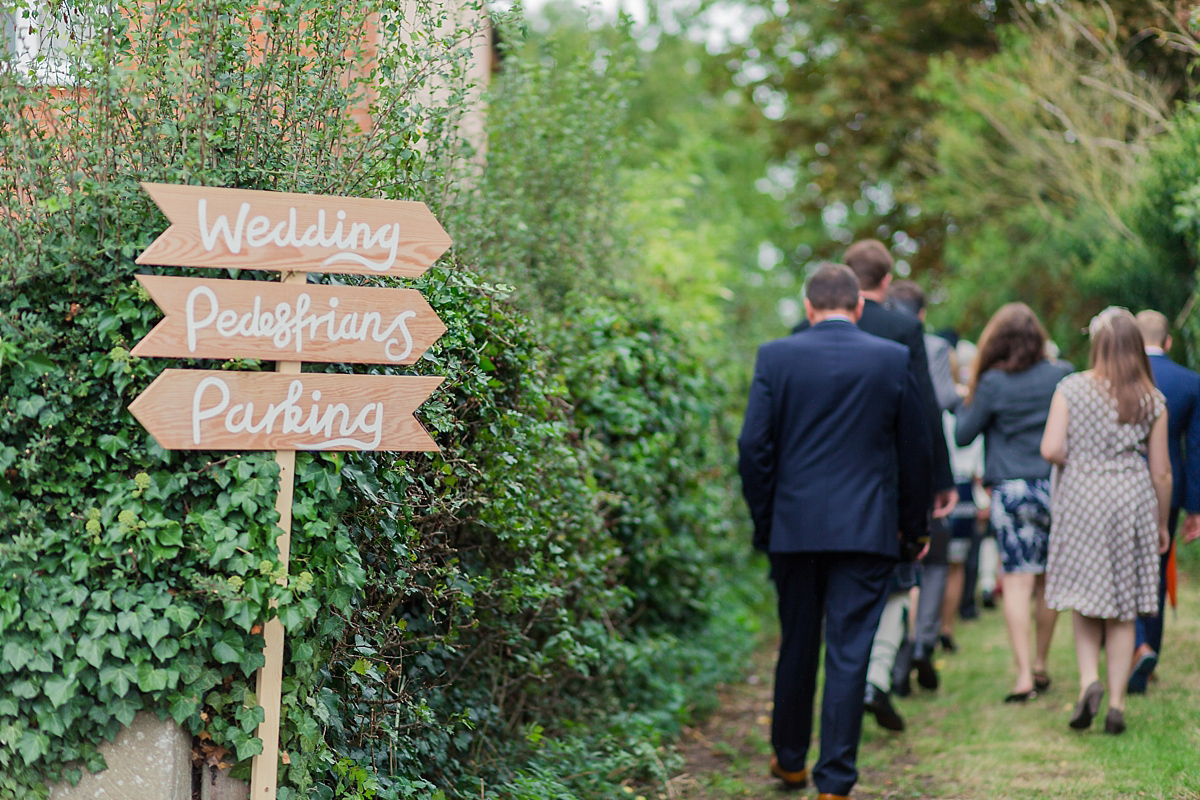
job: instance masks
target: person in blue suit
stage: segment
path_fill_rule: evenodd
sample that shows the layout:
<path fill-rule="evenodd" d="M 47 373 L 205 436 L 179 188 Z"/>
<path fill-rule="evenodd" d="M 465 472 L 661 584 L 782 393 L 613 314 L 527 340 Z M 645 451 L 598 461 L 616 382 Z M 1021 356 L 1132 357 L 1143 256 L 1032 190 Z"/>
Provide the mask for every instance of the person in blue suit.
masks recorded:
<path fill-rule="evenodd" d="M 1184 524 L 1184 539 L 1189 542 L 1200 536 L 1200 374 L 1176 364 L 1165 353 L 1170 350 L 1172 342 L 1166 317 L 1158 311 L 1146 310 L 1137 314 L 1136 320 L 1142 335 L 1156 385 L 1166 398 L 1168 417 L 1168 447 L 1173 476 L 1173 492 L 1168 524 L 1169 535 L 1173 544 L 1181 508 L 1187 512 Z M 1127 691 L 1131 693 L 1144 693 L 1161 654 L 1168 553 L 1160 557 L 1159 610 L 1156 616 L 1138 618 L 1136 625 L 1136 649 Z"/>
<path fill-rule="evenodd" d="M 931 436 L 921 392 L 905 346 L 864 332 L 855 326 L 863 307 L 856 275 L 843 265 L 824 264 L 807 281 L 805 303 L 810 329 L 760 346 L 739 444 L 739 470 L 754 529 L 753 546 L 768 553 L 781 623 L 781 642 L 775 679 L 771 771 L 790 789 L 808 784 L 806 761 L 811 738 L 822 624 L 826 648 L 819 756 L 811 774 L 822 799 L 847 797 L 857 779 L 856 758 L 861 730 L 869 655 L 894 565 L 903 557 L 914 558 L 925 538 L 931 493 Z"/>

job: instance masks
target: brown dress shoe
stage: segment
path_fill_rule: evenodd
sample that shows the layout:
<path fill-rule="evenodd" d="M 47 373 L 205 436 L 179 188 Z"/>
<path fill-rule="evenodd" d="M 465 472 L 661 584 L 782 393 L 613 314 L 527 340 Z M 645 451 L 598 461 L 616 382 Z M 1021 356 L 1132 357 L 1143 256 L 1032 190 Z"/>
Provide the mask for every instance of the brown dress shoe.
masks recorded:
<path fill-rule="evenodd" d="M 770 774 L 783 782 L 786 789 L 799 789 L 807 786 L 808 778 L 808 774 L 806 769 L 795 771 L 789 771 L 782 768 L 779 763 L 777 757 L 772 756 L 770 763 Z"/>
<path fill-rule="evenodd" d="M 830 793 L 820 793 L 818 796 L 818 800 L 851 800 L 850 796 L 842 795 L 838 795 Z"/>

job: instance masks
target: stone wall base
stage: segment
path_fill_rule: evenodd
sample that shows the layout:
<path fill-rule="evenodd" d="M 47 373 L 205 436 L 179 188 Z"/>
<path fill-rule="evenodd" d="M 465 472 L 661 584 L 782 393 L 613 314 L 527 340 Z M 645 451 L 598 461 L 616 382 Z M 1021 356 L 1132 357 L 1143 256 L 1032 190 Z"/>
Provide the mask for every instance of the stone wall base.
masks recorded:
<path fill-rule="evenodd" d="M 108 769 L 94 774 L 84 770 L 82 780 L 74 787 L 64 782 L 50 786 L 50 800 L 192 800 L 191 736 L 183 731 L 173 720 L 161 720 L 155 715 L 143 712 L 136 715 L 133 723 L 118 734 L 114 741 L 101 744 L 99 748 L 108 765 Z"/>

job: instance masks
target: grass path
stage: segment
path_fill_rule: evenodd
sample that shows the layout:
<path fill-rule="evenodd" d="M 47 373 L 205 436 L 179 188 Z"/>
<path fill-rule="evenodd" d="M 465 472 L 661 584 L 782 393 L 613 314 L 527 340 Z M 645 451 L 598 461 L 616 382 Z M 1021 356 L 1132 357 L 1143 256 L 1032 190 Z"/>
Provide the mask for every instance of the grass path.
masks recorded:
<path fill-rule="evenodd" d="M 1154 798 L 1174 800 L 1200 800 L 1200 582 L 1181 573 L 1178 617 L 1168 617 L 1159 679 L 1146 695 L 1130 697 L 1127 704 L 1128 731 L 1120 737 L 1103 734 L 1103 713 L 1089 732 L 1070 731 L 1066 722 L 1079 691 L 1069 616 L 1060 617 L 1050 659 L 1051 689 L 1023 707 L 1001 703 L 1013 680 L 1001 611 L 986 611 L 981 619 L 959 625 L 959 653 L 937 656 L 943 686 L 935 693 L 922 692 L 894 701 L 909 725 L 905 734 L 893 734 L 879 728 L 869 715 L 865 720 L 859 763 L 862 774 L 854 795 L 857 800 L 1037 798 Z M 746 682 L 725 689 L 720 710 L 702 727 L 687 732 L 680 747 L 687 764 L 657 796 L 693 800 L 811 797 L 812 791 L 784 795 L 767 775 L 774 642 L 765 642 L 749 665 Z"/>

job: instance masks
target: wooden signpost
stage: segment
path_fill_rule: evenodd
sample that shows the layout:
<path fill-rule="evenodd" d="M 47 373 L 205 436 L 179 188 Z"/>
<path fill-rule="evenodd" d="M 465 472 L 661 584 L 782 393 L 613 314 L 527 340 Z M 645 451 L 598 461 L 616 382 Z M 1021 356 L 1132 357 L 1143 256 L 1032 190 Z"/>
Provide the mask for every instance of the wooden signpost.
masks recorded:
<path fill-rule="evenodd" d="M 140 264 L 271 270 L 283 272 L 281 283 L 139 275 L 139 279 L 166 317 L 132 350 L 135 355 L 192 358 L 256 358 L 276 361 L 275 373 L 166 369 L 128 408 L 165 450 L 275 450 L 281 485 L 276 503 L 282 533 L 277 539 L 282 565 L 288 566 L 296 450 L 437 451 L 438 447 L 412 414 L 442 381 L 441 377 L 302 373 L 302 362 L 413 364 L 446 329 L 415 290 L 306 284 L 305 272 L 419 276 L 452 244 L 448 236 L 423 203 L 146 183 L 144 187 L 173 224 L 136 260 Z M 265 665 L 258 673 L 257 694 L 266 716 L 258 731 L 264 751 L 253 759 L 250 796 L 253 800 L 273 800 L 276 796 L 284 631 L 277 616 L 264 625 Z"/>

